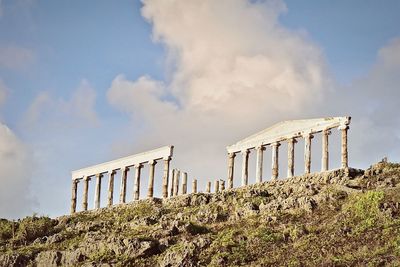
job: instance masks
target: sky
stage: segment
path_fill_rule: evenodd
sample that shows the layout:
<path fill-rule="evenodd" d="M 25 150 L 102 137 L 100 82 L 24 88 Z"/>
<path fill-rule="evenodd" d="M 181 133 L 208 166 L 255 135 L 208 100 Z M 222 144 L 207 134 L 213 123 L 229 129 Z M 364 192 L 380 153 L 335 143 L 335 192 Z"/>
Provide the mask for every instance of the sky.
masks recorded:
<path fill-rule="evenodd" d="M 366 168 L 386 156 L 392 161 L 400 161 L 400 119 L 398 115 L 400 100 L 400 2 L 396 0 L 371 1 L 222 0 L 218 1 L 158 0 L 124 0 L 111 2 L 104 0 L 72 1 L 30 0 L 0 0 L 0 182 L 0 218 L 17 218 L 37 213 L 54 217 L 68 213 L 71 194 L 71 171 L 83 167 L 167 145 L 175 145 L 172 166 L 187 171 L 190 179 L 198 178 L 200 191 L 208 180 L 226 179 L 226 146 L 282 120 L 315 118 L 330 116 L 352 116 L 349 134 L 349 159 L 351 167 Z M 332 168 L 340 166 L 339 132 L 332 132 L 330 147 Z M 321 139 L 317 134 L 313 140 L 313 171 L 319 171 Z M 296 147 L 296 174 L 302 174 L 302 157 L 304 142 L 300 140 Z M 281 179 L 285 175 L 286 148 L 284 143 L 281 147 Z M 254 182 L 255 168 L 255 152 L 250 154 L 250 182 Z M 156 168 L 156 195 L 160 195 L 161 163 Z M 265 157 L 265 178 L 270 177 L 270 154 L 268 148 Z M 238 155 L 235 171 L 235 185 L 239 185 L 241 159 Z M 128 201 L 132 191 L 132 175 L 128 181 Z M 148 171 L 145 167 L 142 176 L 147 177 Z M 93 185 L 90 192 L 90 203 L 93 196 Z"/>

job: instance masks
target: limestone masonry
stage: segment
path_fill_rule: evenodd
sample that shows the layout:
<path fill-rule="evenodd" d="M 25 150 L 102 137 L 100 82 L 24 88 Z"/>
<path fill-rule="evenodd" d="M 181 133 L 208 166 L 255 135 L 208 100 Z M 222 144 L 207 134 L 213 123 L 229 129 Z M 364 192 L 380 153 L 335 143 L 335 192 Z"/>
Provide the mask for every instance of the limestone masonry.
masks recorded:
<path fill-rule="evenodd" d="M 277 180 L 279 175 L 279 164 L 278 160 L 279 148 L 282 142 L 288 142 L 288 164 L 287 177 L 294 176 L 294 151 L 297 138 L 304 138 L 305 142 L 304 155 L 304 172 L 309 175 L 311 168 L 311 143 L 314 134 L 322 133 L 322 162 L 321 171 L 329 171 L 329 143 L 328 139 L 331 129 L 338 128 L 341 132 L 341 165 L 342 169 L 348 169 L 347 133 L 351 117 L 330 117 L 326 118 L 288 121 L 281 122 L 227 147 L 228 159 L 227 190 L 233 188 L 235 157 L 237 153 L 242 153 L 242 163 L 241 182 L 242 186 L 248 185 L 248 164 L 249 154 L 253 149 L 257 152 L 256 169 L 256 183 L 261 183 L 263 179 L 263 154 L 265 147 L 270 146 L 272 151 L 272 175 L 271 180 Z M 152 198 L 154 194 L 155 169 L 158 161 L 163 161 L 162 193 L 163 198 L 187 194 L 188 177 L 187 173 L 177 169 L 170 170 L 170 164 L 173 154 L 173 146 L 166 146 L 157 149 L 133 155 L 77 170 L 72 172 L 72 186 L 71 213 L 75 213 L 77 209 L 77 200 L 78 184 L 83 180 L 82 211 L 88 210 L 88 194 L 90 181 L 95 177 L 94 209 L 100 208 L 102 179 L 104 175 L 108 175 L 108 201 L 107 206 L 113 206 L 114 184 L 114 176 L 118 170 L 121 174 L 120 194 L 119 203 L 126 203 L 127 179 L 130 169 L 135 169 L 133 196 L 133 200 L 140 200 L 141 170 L 146 164 L 149 168 L 147 198 Z M 214 184 L 215 192 L 225 191 L 225 180 L 216 180 Z M 197 179 L 192 179 L 192 193 L 197 193 Z M 211 193 L 211 183 L 209 180 L 206 185 L 206 192 Z"/>

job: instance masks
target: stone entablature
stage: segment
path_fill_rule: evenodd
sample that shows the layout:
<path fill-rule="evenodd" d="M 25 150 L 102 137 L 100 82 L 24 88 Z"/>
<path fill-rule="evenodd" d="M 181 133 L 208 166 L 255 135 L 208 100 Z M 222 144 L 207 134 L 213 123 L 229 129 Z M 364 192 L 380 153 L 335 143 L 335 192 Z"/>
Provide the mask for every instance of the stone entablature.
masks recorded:
<path fill-rule="evenodd" d="M 81 179 L 86 176 L 93 176 L 97 174 L 106 173 L 112 170 L 116 170 L 134 166 L 140 164 L 142 164 L 157 160 L 170 158 L 173 154 L 173 146 L 165 146 L 160 148 L 129 156 L 99 164 L 84 168 L 78 170 L 72 171 L 72 180 Z"/>
<path fill-rule="evenodd" d="M 303 137 L 309 134 L 313 134 L 334 128 L 342 127 L 350 124 L 350 117 L 330 117 L 326 118 L 301 120 L 284 121 L 276 124 L 268 128 L 246 138 L 234 144 L 227 147 L 228 153 L 234 153 L 241 152 L 246 149 L 251 149 L 272 144 L 276 142 L 281 142 L 293 138 Z"/>

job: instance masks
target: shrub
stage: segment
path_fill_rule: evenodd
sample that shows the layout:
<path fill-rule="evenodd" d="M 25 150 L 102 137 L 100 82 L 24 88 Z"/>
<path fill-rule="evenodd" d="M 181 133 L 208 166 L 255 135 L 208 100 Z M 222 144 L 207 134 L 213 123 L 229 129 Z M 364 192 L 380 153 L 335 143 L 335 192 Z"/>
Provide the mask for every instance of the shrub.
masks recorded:
<path fill-rule="evenodd" d="M 355 224 L 355 232 L 360 233 L 375 226 L 379 220 L 387 220 L 384 214 L 379 208 L 379 207 L 384 197 L 384 193 L 380 191 L 369 191 L 362 194 L 354 195 L 344 207 L 344 211 L 348 216 L 348 223 Z"/>
<path fill-rule="evenodd" d="M 14 229 L 14 222 L 9 221 L 5 219 L 0 219 L 0 240 L 7 240 L 13 237 Z"/>
<path fill-rule="evenodd" d="M 54 226 L 55 224 L 53 220 L 48 217 L 43 216 L 38 218 L 35 214 L 34 216 L 27 217 L 20 221 L 16 235 L 16 239 L 22 241 L 27 242 L 31 242 L 37 238 L 46 236 L 52 234 L 54 231 Z"/>

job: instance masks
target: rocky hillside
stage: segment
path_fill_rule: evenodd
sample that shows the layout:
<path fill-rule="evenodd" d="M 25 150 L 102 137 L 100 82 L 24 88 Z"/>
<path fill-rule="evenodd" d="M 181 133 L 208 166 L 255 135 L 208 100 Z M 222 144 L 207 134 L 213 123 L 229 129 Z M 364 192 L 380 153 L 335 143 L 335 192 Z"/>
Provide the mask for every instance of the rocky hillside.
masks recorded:
<path fill-rule="evenodd" d="M 201 193 L 175 197 L 167 200 L 153 199 L 53 219 L 45 217 L 28 217 L 15 223 L 5 220 L 0 220 L 0 266 L 286 266 L 400 266 L 400 164 L 381 162 L 365 170 L 340 170 L 317 174 L 301 176 L 275 182 L 269 182 L 214 194 Z"/>

